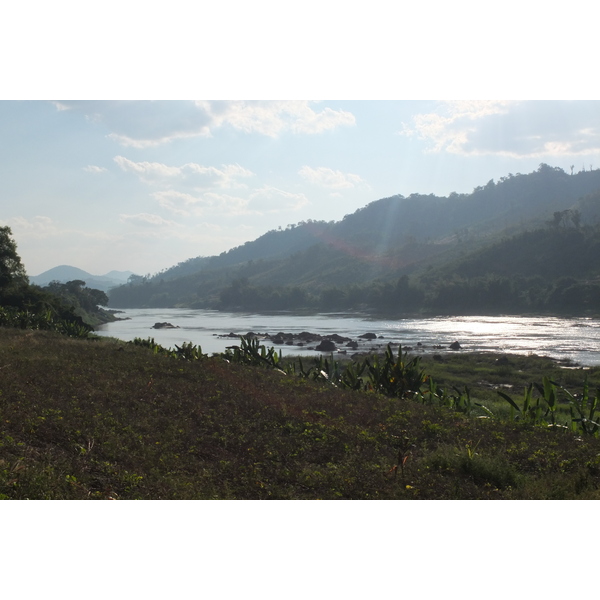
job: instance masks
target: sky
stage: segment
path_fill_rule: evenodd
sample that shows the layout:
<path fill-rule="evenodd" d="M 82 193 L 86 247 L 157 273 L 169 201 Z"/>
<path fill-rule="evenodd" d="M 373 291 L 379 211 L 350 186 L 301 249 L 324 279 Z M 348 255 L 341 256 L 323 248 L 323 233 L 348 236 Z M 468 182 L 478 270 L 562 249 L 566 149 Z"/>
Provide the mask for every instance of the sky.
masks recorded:
<path fill-rule="evenodd" d="M 0 226 L 10 225 L 27 273 L 32 276 L 65 263 L 99 276 L 113 270 L 152 274 L 193 257 L 215 255 L 254 239 L 268 231 L 307 220 L 338 220 L 371 202 L 391 195 L 468 193 L 492 179 L 535 170 L 543 162 L 569 171 L 600 167 L 600 103 L 593 85 L 594 21 L 567 11 L 548 9 L 541 16 L 534 4 L 506 0 L 505 10 L 494 14 L 493 27 L 472 1 L 415 6 L 407 4 L 393 17 L 386 2 L 372 1 L 369 13 L 332 2 L 307 0 L 292 13 L 279 11 L 277 3 L 261 0 L 251 5 L 226 1 L 205 8 L 201 18 L 189 16 L 184 2 L 173 0 L 167 13 L 154 6 L 140 12 L 134 3 L 81 4 L 62 0 L 31 13 L 26 5 L 6 7 L 0 50 L 7 59 L 0 82 Z M 561 44 L 555 44 L 555 29 L 562 28 Z M 564 33 L 577 22 L 577 33 Z"/>
<path fill-rule="evenodd" d="M 569 171 L 600 167 L 600 101 L 243 101 L 174 100 L 0 101 L 0 121 L 3 131 L 0 141 L 0 224 L 10 226 L 27 272 L 33 276 L 60 264 L 74 265 L 98 276 L 113 270 L 154 273 L 192 257 L 215 255 L 256 238 L 269 230 L 312 219 L 336 221 L 377 199 L 394 195 L 469 193 L 476 187 L 509 174 L 532 172 L 543 162 Z"/>

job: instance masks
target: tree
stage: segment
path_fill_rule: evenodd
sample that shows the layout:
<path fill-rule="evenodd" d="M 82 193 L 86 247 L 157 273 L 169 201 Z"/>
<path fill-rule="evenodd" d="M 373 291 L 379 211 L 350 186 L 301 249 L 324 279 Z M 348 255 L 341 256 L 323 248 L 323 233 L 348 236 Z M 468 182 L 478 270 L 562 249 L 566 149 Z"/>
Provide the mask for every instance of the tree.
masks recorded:
<path fill-rule="evenodd" d="M 0 227 L 0 298 L 4 298 L 9 294 L 17 289 L 28 285 L 28 278 L 25 269 L 17 252 L 17 246 L 15 242 L 12 238 L 12 232 L 9 226 Z"/>
<path fill-rule="evenodd" d="M 76 309 L 80 308 L 84 311 L 91 314 L 97 313 L 99 306 L 107 306 L 109 301 L 108 297 L 103 291 L 92 288 L 87 288 L 83 280 L 73 280 L 63 284 L 56 280 L 50 282 L 44 289 L 65 301 L 69 306 L 73 306 Z"/>
<path fill-rule="evenodd" d="M 135 285 L 144 283 L 148 280 L 145 277 L 134 274 L 131 274 L 128 279 L 127 283 L 130 285 Z"/>

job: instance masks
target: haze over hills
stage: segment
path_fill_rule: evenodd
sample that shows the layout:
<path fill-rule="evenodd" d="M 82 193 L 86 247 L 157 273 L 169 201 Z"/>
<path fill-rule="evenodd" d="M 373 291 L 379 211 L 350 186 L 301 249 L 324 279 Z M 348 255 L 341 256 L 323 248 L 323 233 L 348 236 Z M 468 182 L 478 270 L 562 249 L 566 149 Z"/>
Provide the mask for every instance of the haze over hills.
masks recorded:
<path fill-rule="evenodd" d="M 425 282 L 430 287 L 412 295 L 414 303 L 431 293 L 432 280 L 427 283 L 426 273 L 434 269 L 439 277 L 451 277 L 454 262 L 511 236 L 538 229 L 547 231 L 542 236 L 562 234 L 569 227 L 581 235 L 584 228 L 597 226 L 600 216 L 600 170 L 581 171 L 574 174 L 543 164 L 531 174 L 512 174 L 478 187 L 470 194 L 451 194 L 447 197 L 413 194 L 407 197 L 395 196 L 375 201 L 338 222 L 309 221 L 268 232 L 257 239 L 217 256 L 192 258 L 150 278 L 135 278 L 130 284 L 113 289 L 109 296 L 113 307 L 182 306 L 219 308 L 292 309 L 310 305 L 322 308 L 341 308 L 373 303 L 372 290 L 376 284 L 396 285 L 399 279 L 409 276 L 414 283 Z M 352 292 L 357 287 L 371 287 L 371 294 Z M 485 264 L 476 277 L 486 276 Z M 587 238 L 584 245 L 596 243 Z"/>
<path fill-rule="evenodd" d="M 64 283 L 75 280 L 83 280 L 88 288 L 98 289 L 107 292 L 112 288 L 119 286 L 125 283 L 133 273 L 130 271 L 113 271 L 101 276 L 93 275 L 83 270 L 76 267 L 65 265 L 60 265 L 44 272 L 36 276 L 29 276 L 30 282 L 43 287 L 53 281 Z"/>

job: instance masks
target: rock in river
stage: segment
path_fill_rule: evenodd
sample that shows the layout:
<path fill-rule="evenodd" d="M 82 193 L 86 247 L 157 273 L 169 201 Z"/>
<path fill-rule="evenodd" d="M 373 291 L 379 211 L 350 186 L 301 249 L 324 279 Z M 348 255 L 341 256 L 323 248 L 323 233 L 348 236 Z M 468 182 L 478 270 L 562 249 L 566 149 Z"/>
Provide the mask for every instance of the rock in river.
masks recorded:
<path fill-rule="evenodd" d="M 337 350 L 336 345 L 333 341 L 329 340 L 323 340 L 320 344 L 316 346 L 316 350 L 321 351 L 333 351 Z"/>
<path fill-rule="evenodd" d="M 152 328 L 157 329 L 170 329 L 179 328 L 179 327 L 167 322 L 156 322 L 152 327 Z"/>

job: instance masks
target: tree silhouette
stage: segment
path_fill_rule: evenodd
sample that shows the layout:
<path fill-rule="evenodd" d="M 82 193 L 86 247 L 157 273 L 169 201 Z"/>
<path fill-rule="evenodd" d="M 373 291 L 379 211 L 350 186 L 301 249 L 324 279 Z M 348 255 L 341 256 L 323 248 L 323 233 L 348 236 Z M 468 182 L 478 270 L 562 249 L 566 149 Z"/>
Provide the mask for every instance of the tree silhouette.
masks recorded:
<path fill-rule="evenodd" d="M 17 252 L 17 246 L 15 242 L 12 238 L 12 232 L 9 226 L 0 227 L 0 300 L 8 293 L 14 289 L 28 284 L 28 279 L 25 269 Z"/>

